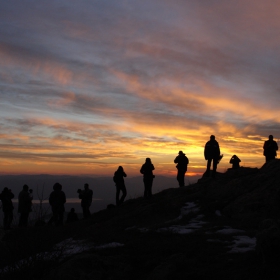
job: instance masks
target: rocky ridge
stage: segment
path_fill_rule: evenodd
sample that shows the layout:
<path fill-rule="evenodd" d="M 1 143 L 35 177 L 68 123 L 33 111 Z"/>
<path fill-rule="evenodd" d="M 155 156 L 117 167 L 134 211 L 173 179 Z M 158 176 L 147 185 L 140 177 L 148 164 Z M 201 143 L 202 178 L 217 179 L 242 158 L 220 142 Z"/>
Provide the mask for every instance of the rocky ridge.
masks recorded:
<path fill-rule="evenodd" d="M 154 195 L 151 199 L 138 198 L 128 200 L 119 207 L 111 207 L 93 214 L 91 218 L 61 227 L 42 227 L 12 230 L 4 235 L 0 243 L 1 279 L 36 279 L 136 279 L 208 279 L 212 277 L 216 279 L 279 279 L 280 273 L 277 263 L 280 259 L 280 233 L 278 221 L 280 213 L 279 201 L 280 173 L 280 160 L 275 160 L 266 164 L 261 168 L 242 168 L 217 174 L 216 179 L 205 177 L 199 179 L 197 183 L 181 188 L 171 188 Z"/>

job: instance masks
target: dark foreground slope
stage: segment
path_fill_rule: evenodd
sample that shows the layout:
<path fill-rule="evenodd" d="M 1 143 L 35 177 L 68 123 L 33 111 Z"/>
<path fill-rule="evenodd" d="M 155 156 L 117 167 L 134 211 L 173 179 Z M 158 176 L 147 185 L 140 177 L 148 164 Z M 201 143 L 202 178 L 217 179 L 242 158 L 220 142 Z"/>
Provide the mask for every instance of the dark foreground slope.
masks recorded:
<path fill-rule="evenodd" d="M 61 227 L 43 227 L 12 230 L 3 237 L 0 246 L 2 272 L 1 279 L 80 279 L 125 279 L 129 280 L 181 279 L 279 279 L 280 273 L 279 263 L 280 235 L 278 224 L 279 211 L 280 160 L 276 160 L 259 169 L 242 168 L 237 171 L 230 170 L 218 175 L 216 179 L 202 178 L 196 184 L 180 188 L 169 189 L 155 195 L 149 200 L 142 198 L 128 200 L 122 206 L 101 211 L 95 214 L 89 219 Z"/>

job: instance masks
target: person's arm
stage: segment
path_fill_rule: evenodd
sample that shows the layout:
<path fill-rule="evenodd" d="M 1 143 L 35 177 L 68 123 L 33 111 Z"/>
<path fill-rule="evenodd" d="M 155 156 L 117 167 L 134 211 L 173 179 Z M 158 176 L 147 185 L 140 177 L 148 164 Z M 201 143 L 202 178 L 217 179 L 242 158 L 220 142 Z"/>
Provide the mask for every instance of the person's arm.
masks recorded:
<path fill-rule="evenodd" d="M 208 150 L 207 152 L 208 149 L 207 144 L 206 142 L 204 149 L 204 154 L 205 160 L 208 160 Z"/>

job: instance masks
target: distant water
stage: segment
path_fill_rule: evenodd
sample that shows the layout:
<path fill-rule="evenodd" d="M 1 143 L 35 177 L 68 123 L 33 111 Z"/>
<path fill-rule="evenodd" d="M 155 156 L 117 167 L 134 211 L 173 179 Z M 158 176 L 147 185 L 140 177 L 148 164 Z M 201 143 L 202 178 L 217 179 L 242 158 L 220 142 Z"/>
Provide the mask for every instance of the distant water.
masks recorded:
<path fill-rule="evenodd" d="M 67 213 L 70 212 L 70 208 L 74 208 L 79 217 L 81 218 L 82 216 L 81 200 L 77 198 L 68 198 L 66 199 L 65 208 L 65 215 L 64 219 L 66 220 Z M 107 200 L 101 199 L 93 199 L 90 209 L 91 213 L 98 212 L 98 211 L 106 209 L 107 205 L 115 202 Z M 30 220 L 36 220 L 38 216 L 39 211 L 38 210 L 40 205 L 40 201 L 38 200 L 33 200 L 32 211 L 29 216 Z M 51 214 L 51 208 L 48 200 L 43 200 L 42 203 L 42 211 L 46 221 L 50 218 Z M 14 208 L 13 214 L 14 212 L 14 220 L 12 224 L 13 226 L 17 226 L 18 224 L 19 215 L 17 211 L 18 209 L 18 199 L 12 199 Z M 2 228 L 3 224 L 3 212 L 1 207 L 0 209 L 0 225 Z M 0 204 L 1 206 L 1 202 L 0 200 Z"/>

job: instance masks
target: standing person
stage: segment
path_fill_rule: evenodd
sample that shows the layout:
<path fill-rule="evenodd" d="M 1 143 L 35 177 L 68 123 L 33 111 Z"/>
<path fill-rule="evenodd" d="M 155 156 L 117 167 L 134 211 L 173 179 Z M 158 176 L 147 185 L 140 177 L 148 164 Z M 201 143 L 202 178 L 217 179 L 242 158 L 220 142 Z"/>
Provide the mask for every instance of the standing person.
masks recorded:
<path fill-rule="evenodd" d="M 58 183 L 55 183 L 53 187 L 53 190 L 49 198 L 49 203 L 51 206 L 53 214 L 52 218 L 49 220 L 48 224 L 52 225 L 54 223 L 56 226 L 63 225 L 63 221 L 65 209 L 64 205 L 66 202 L 66 198 L 65 194 L 62 190 L 62 185 Z"/>
<path fill-rule="evenodd" d="M 239 156 L 233 155 L 232 158 L 231 158 L 229 163 L 233 164 L 232 165 L 232 169 L 237 169 L 241 166 L 238 164 L 242 161 L 237 157 Z"/>
<path fill-rule="evenodd" d="M 269 160 L 275 159 L 275 158 L 277 155 L 276 151 L 278 150 L 278 146 L 276 141 L 274 140 L 273 139 L 273 135 L 269 135 L 269 139 L 265 141 L 263 147 L 264 151 L 263 154 L 266 158 L 266 162 L 271 161 Z"/>
<path fill-rule="evenodd" d="M 213 160 L 213 166 L 212 177 L 215 178 L 217 166 L 218 163 L 221 158 L 220 154 L 220 150 L 218 142 L 215 140 L 215 136 L 211 134 L 210 139 L 205 145 L 204 154 L 205 160 L 207 160 L 207 169 L 205 175 L 208 176 L 209 176 L 210 172 L 211 163 Z"/>
<path fill-rule="evenodd" d="M 153 174 L 154 166 L 152 163 L 150 158 L 146 158 L 146 160 L 144 164 L 142 166 L 140 170 L 140 173 L 143 174 L 144 190 L 144 197 L 146 197 L 147 198 L 152 196 L 152 190 L 153 178 L 155 177 Z"/>
<path fill-rule="evenodd" d="M 187 166 L 189 163 L 189 161 L 186 155 L 181 151 L 179 151 L 178 156 L 174 159 L 174 163 L 177 163 L 176 167 L 177 169 L 177 180 L 179 184 L 179 187 L 184 187 L 185 185 L 185 180 L 184 182 L 185 176 L 185 174 L 187 170 Z"/>
<path fill-rule="evenodd" d="M 89 186 L 86 182 L 86 184 L 84 184 L 84 190 L 79 189 L 78 191 L 79 195 L 79 199 L 81 199 L 81 206 L 83 210 L 83 217 L 86 218 L 90 217 L 91 215 L 89 208 L 90 208 L 92 201 L 93 191 L 89 189 Z"/>
<path fill-rule="evenodd" d="M 14 197 L 14 195 L 11 190 L 6 187 L 5 187 L 0 195 L 0 199 L 2 202 L 2 208 L 4 215 L 3 219 L 3 223 L 4 229 L 10 229 L 11 224 L 13 219 L 13 211 L 14 207 L 13 206 L 12 200 Z"/>
<path fill-rule="evenodd" d="M 18 200 L 18 213 L 20 213 L 19 223 L 19 227 L 26 227 L 28 224 L 29 213 L 32 211 L 32 203 L 33 197 L 31 193 L 32 193 L 32 190 L 29 190 L 29 186 L 25 184 L 23 187 L 22 191 L 19 193 Z"/>
<path fill-rule="evenodd" d="M 114 173 L 113 180 L 115 182 L 116 188 L 116 205 L 118 206 L 122 204 L 127 194 L 127 193 L 124 181 L 124 177 L 127 177 L 126 173 L 124 171 L 122 166 L 119 166 L 116 172 Z M 121 191 L 122 191 L 122 195 L 121 198 L 119 198 L 120 192 Z"/>

